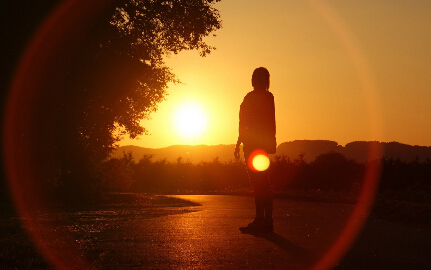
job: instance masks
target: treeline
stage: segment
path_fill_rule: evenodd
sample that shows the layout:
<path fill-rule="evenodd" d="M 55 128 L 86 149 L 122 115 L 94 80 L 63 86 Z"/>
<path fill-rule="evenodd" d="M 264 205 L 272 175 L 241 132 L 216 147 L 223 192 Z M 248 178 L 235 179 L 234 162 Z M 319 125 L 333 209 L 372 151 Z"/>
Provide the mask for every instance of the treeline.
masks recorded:
<path fill-rule="evenodd" d="M 214 158 L 211 162 L 202 162 L 195 164 L 180 157 L 177 158 L 176 162 L 168 162 L 167 159 L 153 160 L 153 155 L 144 155 L 138 162 L 134 162 L 131 153 L 127 153 L 121 158 L 113 158 L 104 163 L 103 170 L 105 174 L 102 185 L 105 192 L 126 192 L 131 191 L 135 192 L 158 193 L 207 192 L 213 192 L 246 188 L 249 186 L 247 174 L 243 163 L 238 161 L 220 162 L 218 158 Z"/>
<path fill-rule="evenodd" d="M 156 194 L 222 194 L 251 192 L 251 188 L 245 165 L 242 161 L 233 160 L 222 163 L 217 157 L 211 161 L 194 163 L 179 157 L 174 162 L 170 162 L 165 159 L 156 160 L 153 155 L 144 155 L 139 160 L 135 160 L 131 153 L 124 153 L 122 157 L 108 159 L 97 167 L 91 167 L 92 174 L 80 174 L 79 181 L 66 181 L 56 175 L 43 181 L 39 181 L 32 190 L 33 194 L 38 194 L 50 205 L 84 206 L 97 204 L 104 201 L 104 194 L 115 192 L 126 192 Z M 332 199 L 349 202 L 354 200 L 361 190 L 368 163 L 361 163 L 335 152 L 318 155 L 312 162 L 306 161 L 305 154 L 301 154 L 294 159 L 281 155 L 276 155 L 272 157 L 269 169 L 270 177 L 274 192 L 304 199 Z M 380 169 L 379 198 L 391 205 L 395 201 L 431 205 L 431 161 L 428 159 L 422 162 L 418 160 L 408 162 L 398 159 L 384 158 L 375 161 Z"/>
<path fill-rule="evenodd" d="M 122 158 L 112 158 L 103 164 L 104 175 L 102 185 L 103 190 L 107 192 L 124 192 L 129 191 L 155 193 L 186 193 L 191 192 L 198 193 L 225 192 L 243 190 L 250 187 L 244 162 L 232 160 L 228 162 L 220 162 L 218 158 L 214 158 L 211 162 L 192 163 L 179 157 L 175 162 L 169 162 L 165 159 L 159 160 L 153 160 L 153 155 L 144 155 L 139 161 L 135 162 L 131 153 L 125 153 Z M 367 163 L 359 163 L 352 159 L 348 159 L 340 153 L 332 152 L 325 154 L 320 154 L 313 162 L 306 162 L 304 153 L 292 160 L 284 156 L 273 156 L 269 170 L 274 192 L 283 192 L 295 190 L 350 193 L 355 191 L 359 191 L 363 181 Z M 431 191 L 431 163 L 429 159 L 424 162 L 415 161 L 411 162 L 404 162 L 398 159 L 383 159 L 374 161 L 379 163 L 381 170 L 381 180 L 379 188 L 380 192 L 394 191 L 399 192 L 410 190 Z"/>

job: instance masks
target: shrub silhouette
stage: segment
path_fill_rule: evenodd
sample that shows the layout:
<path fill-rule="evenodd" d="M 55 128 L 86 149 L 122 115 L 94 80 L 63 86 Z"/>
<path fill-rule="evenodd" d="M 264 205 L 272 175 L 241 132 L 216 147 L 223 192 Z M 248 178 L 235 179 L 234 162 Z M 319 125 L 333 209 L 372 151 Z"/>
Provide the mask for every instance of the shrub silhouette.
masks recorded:
<path fill-rule="evenodd" d="M 119 159 L 114 158 L 105 162 L 103 169 L 105 171 L 102 191 L 130 191 L 137 192 L 174 194 L 228 192 L 242 190 L 250 188 L 248 177 L 244 163 L 237 160 L 222 162 L 216 157 L 210 162 L 204 161 L 193 163 L 180 157 L 174 162 L 169 162 L 165 159 L 154 161 L 154 155 L 144 155 L 138 162 L 134 162 L 130 153 L 124 153 L 123 157 Z M 318 155 L 314 161 L 307 163 L 304 158 L 305 154 L 300 155 L 292 161 L 285 156 L 273 156 L 270 167 L 270 178 L 275 192 L 298 191 L 314 192 L 319 191 L 351 194 L 351 192 L 361 187 L 366 167 L 366 163 L 359 163 L 335 152 Z M 429 159 L 421 164 L 418 160 L 408 163 L 397 160 L 385 158 L 379 161 L 382 166 L 382 171 L 380 189 L 381 193 L 393 191 L 396 198 L 421 203 L 430 203 L 431 179 L 431 163 Z"/>
<path fill-rule="evenodd" d="M 322 154 L 316 157 L 315 161 L 310 162 L 311 176 L 308 180 L 313 188 L 336 191 L 347 190 L 351 189 L 354 182 L 360 182 L 362 178 L 362 172 L 364 168 L 353 160 L 347 159 L 344 155 L 335 152 L 331 152 L 326 154 Z"/>

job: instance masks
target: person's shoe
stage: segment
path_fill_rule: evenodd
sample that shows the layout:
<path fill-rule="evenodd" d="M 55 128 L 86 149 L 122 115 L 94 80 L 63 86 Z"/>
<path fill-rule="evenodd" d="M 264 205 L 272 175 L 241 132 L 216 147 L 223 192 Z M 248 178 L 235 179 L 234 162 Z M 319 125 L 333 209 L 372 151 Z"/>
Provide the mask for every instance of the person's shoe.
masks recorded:
<path fill-rule="evenodd" d="M 265 223 L 263 219 L 257 219 L 257 218 L 252 222 L 247 225 L 249 226 L 244 227 L 240 227 L 239 230 L 243 233 L 257 233 L 266 232 L 267 230 Z"/>

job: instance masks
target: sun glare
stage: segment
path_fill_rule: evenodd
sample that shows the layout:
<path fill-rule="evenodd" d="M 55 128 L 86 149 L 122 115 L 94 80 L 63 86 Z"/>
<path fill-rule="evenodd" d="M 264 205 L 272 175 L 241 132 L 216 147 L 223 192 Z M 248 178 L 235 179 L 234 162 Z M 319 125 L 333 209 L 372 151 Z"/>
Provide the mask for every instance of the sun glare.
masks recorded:
<path fill-rule="evenodd" d="M 258 171 L 264 171 L 268 168 L 270 164 L 269 159 L 266 155 L 260 154 L 253 158 L 253 162 L 252 163 L 254 168 Z"/>
<path fill-rule="evenodd" d="M 178 107 L 174 115 L 174 124 L 177 132 L 181 135 L 188 138 L 194 138 L 202 134 L 205 130 L 207 126 L 207 116 L 205 110 L 199 104 L 193 103 L 185 103 Z"/>
<path fill-rule="evenodd" d="M 264 171 L 268 169 L 270 165 L 270 161 L 268 156 L 266 152 L 262 150 L 258 149 L 258 150 L 253 151 L 250 155 L 247 162 L 248 166 L 251 170 L 258 171 Z"/>

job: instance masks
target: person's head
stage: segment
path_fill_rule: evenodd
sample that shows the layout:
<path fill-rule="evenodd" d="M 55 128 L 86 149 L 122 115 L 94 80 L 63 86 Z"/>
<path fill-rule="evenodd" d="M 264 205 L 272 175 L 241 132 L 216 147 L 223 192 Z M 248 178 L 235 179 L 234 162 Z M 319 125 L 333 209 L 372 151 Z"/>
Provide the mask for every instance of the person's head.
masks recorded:
<path fill-rule="evenodd" d="M 252 77 L 252 86 L 257 90 L 267 90 L 269 89 L 270 81 L 270 76 L 269 72 L 266 68 L 262 67 L 259 67 L 254 70 Z"/>

